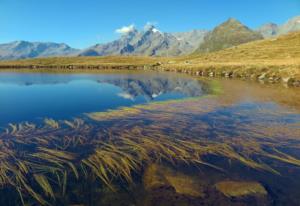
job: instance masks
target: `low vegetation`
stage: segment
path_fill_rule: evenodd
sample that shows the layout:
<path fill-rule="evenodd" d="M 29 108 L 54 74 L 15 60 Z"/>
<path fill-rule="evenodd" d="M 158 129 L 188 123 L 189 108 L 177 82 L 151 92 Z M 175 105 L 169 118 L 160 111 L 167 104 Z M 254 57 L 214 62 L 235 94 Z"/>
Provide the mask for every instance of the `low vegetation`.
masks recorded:
<path fill-rule="evenodd" d="M 145 57 L 129 56 L 93 57 L 67 57 L 45 58 L 30 59 L 14 61 L 0 61 L 0 69 L 11 68 L 21 68 L 36 69 L 40 71 L 43 69 L 58 69 L 61 71 L 73 71 L 78 69 L 87 70 L 112 69 L 150 69 L 181 72 L 202 76 L 217 76 L 245 78 L 254 79 L 273 83 L 278 82 L 283 82 L 290 85 L 300 86 L 300 32 L 295 32 L 286 35 L 264 40 L 254 41 L 215 52 L 202 54 L 196 54 L 174 58 Z"/>

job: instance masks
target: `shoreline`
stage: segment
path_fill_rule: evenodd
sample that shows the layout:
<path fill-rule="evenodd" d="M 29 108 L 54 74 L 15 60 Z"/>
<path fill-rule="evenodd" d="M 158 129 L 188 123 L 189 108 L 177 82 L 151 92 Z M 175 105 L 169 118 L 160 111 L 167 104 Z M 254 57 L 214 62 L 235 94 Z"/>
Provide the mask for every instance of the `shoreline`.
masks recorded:
<path fill-rule="evenodd" d="M 78 65 L 74 64 L 62 65 L 10 65 L 0 65 L 0 71 L 14 70 L 15 71 L 22 70 L 37 71 L 35 72 L 52 71 L 57 70 L 65 72 L 87 71 L 116 70 L 139 70 L 165 72 L 184 73 L 192 76 L 207 77 L 219 77 L 237 79 L 250 80 L 254 80 L 262 83 L 275 84 L 281 84 L 292 87 L 300 87 L 300 78 L 296 78 L 292 73 L 292 75 L 288 75 L 289 69 L 285 68 L 281 65 L 271 65 L 257 66 L 244 64 L 236 65 L 231 64 L 223 65 L 225 64 L 197 66 L 199 65 L 184 65 L 157 62 L 153 64 L 119 64 L 109 63 L 111 64 L 86 65 L 82 64 Z"/>

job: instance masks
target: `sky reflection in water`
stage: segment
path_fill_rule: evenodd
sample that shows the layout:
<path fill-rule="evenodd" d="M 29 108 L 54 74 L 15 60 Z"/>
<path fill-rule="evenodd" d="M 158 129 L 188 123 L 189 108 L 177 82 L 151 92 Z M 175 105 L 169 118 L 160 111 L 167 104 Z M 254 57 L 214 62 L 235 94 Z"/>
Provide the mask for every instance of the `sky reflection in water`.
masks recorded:
<path fill-rule="evenodd" d="M 20 73 L 0 73 L 0 126 L 11 122 L 30 121 L 35 121 L 40 120 L 46 117 L 58 119 L 68 119 L 83 113 L 100 111 L 104 111 L 110 109 L 115 109 L 122 106 L 128 106 L 155 101 L 161 101 L 202 95 L 203 91 L 201 83 L 195 80 L 170 75 L 144 74 L 136 74 L 132 75 L 120 74 L 72 74 Z"/>

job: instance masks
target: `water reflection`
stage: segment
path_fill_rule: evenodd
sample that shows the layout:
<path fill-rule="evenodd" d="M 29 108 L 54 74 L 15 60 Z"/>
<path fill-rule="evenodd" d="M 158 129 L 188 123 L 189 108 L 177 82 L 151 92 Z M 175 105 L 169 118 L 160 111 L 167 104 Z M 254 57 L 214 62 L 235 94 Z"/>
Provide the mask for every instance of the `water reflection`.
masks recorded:
<path fill-rule="evenodd" d="M 148 101 L 153 100 L 165 94 L 172 93 L 180 93 L 187 97 L 192 97 L 201 96 L 205 88 L 203 84 L 199 84 L 199 82 L 195 80 L 183 78 L 177 78 L 164 76 L 156 76 L 150 79 L 145 77 L 141 78 L 130 77 L 125 77 L 102 80 L 97 81 L 100 83 L 107 83 L 115 85 L 118 87 L 122 88 L 122 93 L 119 93 L 119 96 L 124 97 L 122 98 L 134 100 L 140 96 L 142 96 Z"/>
<path fill-rule="evenodd" d="M 291 100 L 297 98 L 298 91 L 287 91 L 262 85 L 236 81 L 226 81 L 212 82 L 204 80 L 206 86 L 223 88 L 221 95 L 209 95 L 198 98 L 181 99 L 133 105 L 112 110 L 91 112 L 72 120 L 63 120 L 45 119 L 43 124 L 34 124 L 27 122 L 12 124 L 0 135 L 1 142 L 0 159 L 0 183 L 2 187 L 0 202 L 6 205 L 17 205 L 22 203 L 62 205 L 160 205 L 165 206 L 174 205 L 297 205 L 300 200 L 300 116 L 297 104 Z M 163 93 L 173 91 L 174 87 L 168 86 L 161 88 L 160 85 L 184 85 L 191 85 L 181 80 L 171 81 L 158 77 L 151 83 L 147 80 L 111 77 L 100 84 L 116 85 L 135 99 L 145 94 L 150 98 L 152 94 L 161 91 Z M 155 85 L 151 91 L 145 85 Z"/>
<path fill-rule="evenodd" d="M 173 75 L 161 75 L 153 73 L 147 74 L 114 74 L 110 73 L 102 74 L 59 74 L 37 73 L 0 73 L 0 125 L 8 124 L 12 122 L 29 121 L 39 121 L 45 117 L 59 119 L 66 119 L 81 115 L 83 113 L 98 111 L 104 111 L 110 109 L 115 109 L 122 106 L 130 106 L 136 104 L 142 104 L 151 101 L 159 101 L 182 98 L 200 96 L 206 92 L 204 83 L 190 78 Z"/>

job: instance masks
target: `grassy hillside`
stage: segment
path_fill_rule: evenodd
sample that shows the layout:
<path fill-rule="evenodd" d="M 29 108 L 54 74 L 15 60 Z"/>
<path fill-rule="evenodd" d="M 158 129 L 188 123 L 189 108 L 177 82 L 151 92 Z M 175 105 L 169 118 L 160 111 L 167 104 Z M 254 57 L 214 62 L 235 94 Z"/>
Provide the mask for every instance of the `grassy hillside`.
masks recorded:
<path fill-rule="evenodd" d="M 283 62 L 286 61 L 291 62 L 291 60 L 300 59 L 300 32 L 295 32 L 287 35 L 281 36 L 277 38 L 255 41 L 236 46 L 213 53 L 193 55 L 189 58 L 204 62 L 249 62 L 253 61 L 258 62 L 269 61 L 269 62 L 282 60 Z"/>
<path fill-rule="evenodd" d="M 216 76 L 224 72 L 232 74 L 232 76 L 258 78 L 263 74 L 267 79 L 279 81 L 284 78 L 290 77 L 295 79 L 300 85 L 300 31 L 286 35 L 271 39 L 254 41 L 215 52 L 202 54 L 196 54 L 173 58 L 166 58 L 144 57 L 130 56 L 90 57 L 69 57 L 51 58 L 31 59 L 15 61 L 0 61 L 0 67 L 3 68 L 6 66 L 17 67 L 29 65 L 44 66 L 51 66 L 55 67 L 72 65 L 77 66 L 87 66 L 94 65 L 115 66 L 115 68 L 128 65 L 133 66 L 156 65 L 155 69 L 160 69 L 190 73 L 205 73 L 205 75 Z M 85 70 L 91 67 L 84 67 Z M 213 72 L 213 75 L 208 74 Z M 162 64 L 157 64 L 159 62 Z"/>
<path fill-rule="evenodd" d="M 0 61 L 0 66 L 7 65 L 7 66 L 14 65 L 36 65 L 47 66 L 47 65 L 51 66 L 70 65 L 123 65 L 139 65 L 152 64 L 158 61 L 158 58 L 150 57 L 125 56 L 108 56 L 104 57 L 59 57 L 39 58 L 29 59 L 10 61 Z"/>
<path fill-rule="evenodd" d="M 297 32 L 276 38 L 264 40 L 260 40 L 244 44 L 226 49 L 216 52 L 204 54 L 195 54 L 190 56 L 180 57 L 165 65 L 165 68 L 171 69 L 178 69 L 203 71 L 216 73 L 224 71 L 227 72 L 234 72 L 240 74 L 236 76 L 242 76 L 257 75 L 265 73 L 269 76 L 286 77 L 293 77 L 300 81 L 300 32 Z"/>
<path fill-rule="evenodd" d="M 205 53 L 210 52 L 217 51 L 234 46 L 249 42 L 256 40 L 263 39 L 263 37 L 260 33 L 253 31 L 238 21 L 234 19 L 230 19 L 218 26 L 211 32 L 206 36 L 205 35 L 204 40 L 203 42 L 196 51 L 196 53 Z"/>

